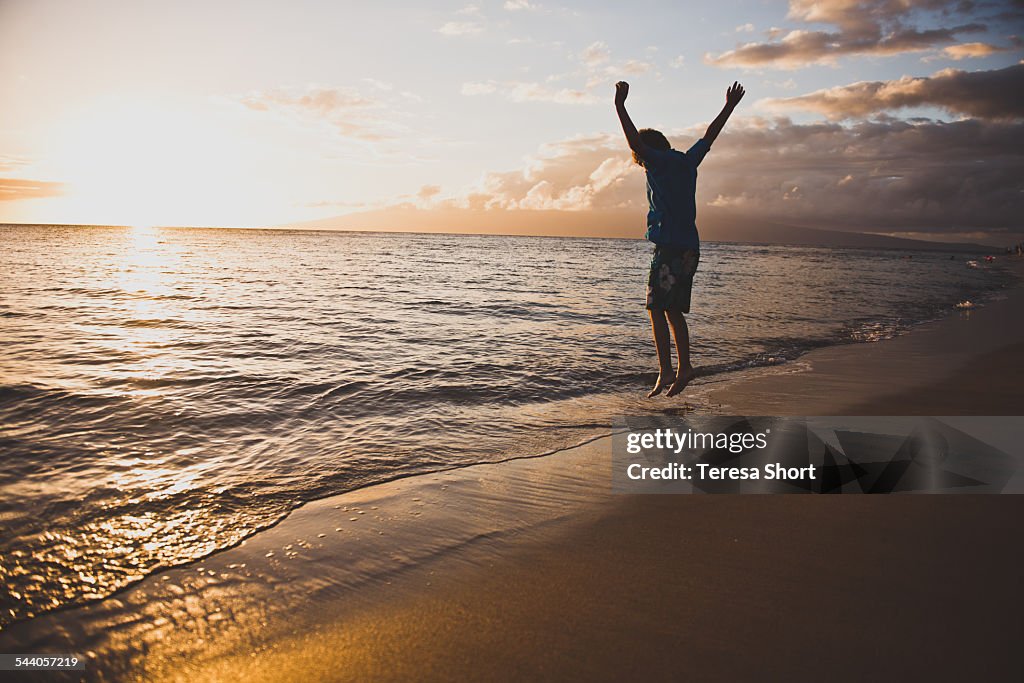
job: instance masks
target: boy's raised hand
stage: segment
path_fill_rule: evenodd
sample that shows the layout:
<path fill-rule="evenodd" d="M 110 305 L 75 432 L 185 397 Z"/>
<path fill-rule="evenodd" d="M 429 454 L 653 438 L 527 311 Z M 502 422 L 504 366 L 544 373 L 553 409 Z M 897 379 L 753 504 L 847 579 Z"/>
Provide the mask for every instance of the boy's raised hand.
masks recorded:
<path fill-rule="evenodd" d="M 629 86 L 627 82 L 624 81 L 620 81 L 615 84 L 616 91 L 615 96 L 615 103 L 619 105 L 623 104 L 628 96 Z"/>
<path fill-rule="evenodd" d="M 727 90 L 726 97 L 726 104 L 734 107 L 738 104 L 745 94 L 745 90 L 738 82 L 734 82 Z"/>
<path fill-rule="evenodd" d="M 703 138 L 709 145 L 713 143 L 721 132 L 726 122 L 737 105 L 743 97 L 745 93 L 744 89 L 738 82 L 734 82 L 727 90 L 726 97 L 726 103 L 722 110 L 709 126 Z"/>

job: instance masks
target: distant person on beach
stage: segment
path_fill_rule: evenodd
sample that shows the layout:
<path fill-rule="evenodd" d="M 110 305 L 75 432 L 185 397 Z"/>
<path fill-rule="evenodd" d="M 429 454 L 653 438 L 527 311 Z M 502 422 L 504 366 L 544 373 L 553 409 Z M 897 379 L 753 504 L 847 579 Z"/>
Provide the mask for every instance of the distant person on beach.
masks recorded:
<path fill-rule="evenodd" d="M 674 150 L 662 132 L 647 128 L 637 131 L 625 108 L 629 87 L 627 82 L 617 82 L 615 97 L 617 113 L 635 162 L 645 169 L 649 204 L 646 238 L 655 244 L 648 281 L 646 307 L 649 311 L 660 367 L 658 379 L 648 397 L 656 396 L 668 386 L 667 396 L 678 395 L 693 378 L 688 329 L 684 314 L 689 313 L 692 283 L 699 261 L 699 237 L 695 223 L 696 208 L 695 197 L 697 169 L 745 92 L 737 81 L 727 89 L 725 106 L 706 131 L 685 153 Z M 675 341 L 678 359 L 678 371 L 673 372 L 669 331 L 670 324 Z"/>

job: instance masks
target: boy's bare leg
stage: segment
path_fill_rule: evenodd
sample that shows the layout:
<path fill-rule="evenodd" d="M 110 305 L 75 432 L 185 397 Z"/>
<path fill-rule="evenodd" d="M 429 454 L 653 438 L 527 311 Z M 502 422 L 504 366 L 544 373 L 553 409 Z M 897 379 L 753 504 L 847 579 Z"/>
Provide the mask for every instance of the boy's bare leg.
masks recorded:
<path fill-rule="evenodd" d="M 675 375 L 672 369 L 670 335 L 665 311 L 661 310 L 649 309 L 653 335 L 658 355 L 660 370 L 659 376 L 654 387 L 648 395 L 648 399 L 655 396 L 675 381 Z"/>
<path fill-rule="evenodd" d="M 693 378 L 694 369 L 690 361 L 690 349 L 688 329 L 685 317 L 680 311 L 665 311 L 671 325 L 678 356 L 678 370 L 675 380 L 666 395 L 671 397 L 679 394 Z"/>

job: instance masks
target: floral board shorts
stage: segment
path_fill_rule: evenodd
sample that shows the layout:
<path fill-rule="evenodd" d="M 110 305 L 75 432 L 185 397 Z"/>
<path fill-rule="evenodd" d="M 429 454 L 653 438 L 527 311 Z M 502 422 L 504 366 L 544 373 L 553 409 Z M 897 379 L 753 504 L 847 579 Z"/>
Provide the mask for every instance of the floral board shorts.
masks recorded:
<path fill-rule="evenodd" d="M 658 245 L 655 248 L 651 263 L 647 292 L 646 309 L 676 311 L 689 313 L 693 278 L 699 262 L 699 249 L 682 249 Z"/>

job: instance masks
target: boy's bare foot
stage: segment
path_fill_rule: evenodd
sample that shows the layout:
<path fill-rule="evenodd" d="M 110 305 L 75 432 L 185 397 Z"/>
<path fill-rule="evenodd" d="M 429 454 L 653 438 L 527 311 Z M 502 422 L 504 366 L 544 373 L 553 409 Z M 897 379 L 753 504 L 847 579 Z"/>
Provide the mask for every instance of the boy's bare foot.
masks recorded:
<path fill-rule="evenodd" d="M 693 378 L 695 370 L 692 365 L 688 365 L 685 372 L 680 372 L 666 394 L 667 398 L 680 394 Z"/>
<path fill-rule="evenodd" d="M 654 387 L 646 397 L 651 398 L 658 395 L 667 387 L 672 385 L 676 378 L 674 373 L 666 374 L 664 373 L 660 373 L 658 378 Z"/>

